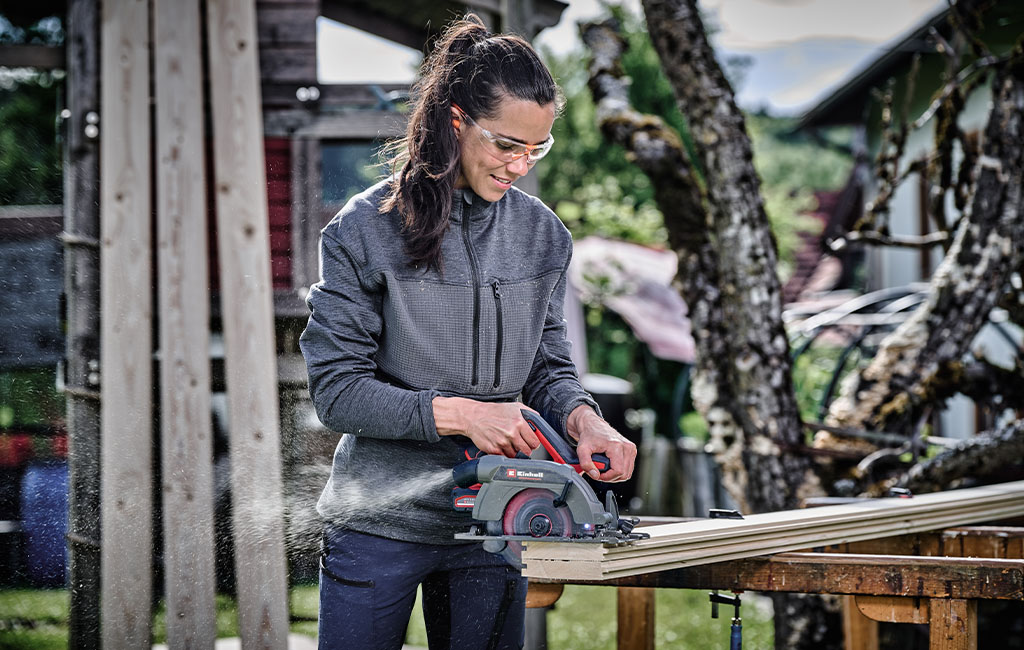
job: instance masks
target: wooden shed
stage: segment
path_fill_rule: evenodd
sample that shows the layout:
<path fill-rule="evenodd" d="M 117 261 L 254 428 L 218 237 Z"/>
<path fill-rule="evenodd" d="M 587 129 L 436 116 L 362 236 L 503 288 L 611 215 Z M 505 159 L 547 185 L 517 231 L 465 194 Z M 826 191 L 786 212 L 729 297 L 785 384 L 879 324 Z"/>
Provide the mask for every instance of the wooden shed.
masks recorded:
<path fill-rule="evenodd" d="M 169 643 L 185 645 L 212 635 L 212 550 L 210 396 L 228 387 L 234 508 L 251 521 L 269 524 L 258 539 L 235 539 L 241 633 L 246 647 L 280 647 L 287 629 L 279 502 L 259 502 L 249 494 L 280 494 L 281 450 L 285 466 L 316 454 L 300 442 L 308 413 L 304 366 L 296 343 L 306 319 L 305 293 L 317 277 L 317 233 L 353 190 L 370 179 L 360 175 L 379 144 L 404 130 L 403 86 L 382 84 L 323 84 L 317 77 L 317 22 L 328 18 L 419 51 L 446 22 L 473 10 L 495 31 L 515 31 L 529 38 L 559 20 L 567 4 L 558 0 L 378 1 L 362 0 L 151 0 L 40 0 L 2 8 L 11 23 L 26 26 L 48 16 L 60 16 L 66 36 L 63 47 L 27 43 L 0 45 L 0 66 L 65 69 L 63 243 L 67 305 L 66 352 L 72 500 L 69 529 L 72 647 L 94 647 L 118 638 L 118 647 L 145 647 L 149 641 L 153 515 L 162 506 Z M 155 465 L 161 465 L 161 490 L 152 490 Z"/>

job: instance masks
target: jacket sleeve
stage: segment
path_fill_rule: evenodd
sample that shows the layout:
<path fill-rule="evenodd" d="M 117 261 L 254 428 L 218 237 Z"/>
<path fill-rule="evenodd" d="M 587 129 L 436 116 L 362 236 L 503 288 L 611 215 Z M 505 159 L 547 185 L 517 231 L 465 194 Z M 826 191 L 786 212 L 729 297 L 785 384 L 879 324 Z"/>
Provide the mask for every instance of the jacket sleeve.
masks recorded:
<path fill-rule="evenodd" d="M 432 399 L 439 394 L 435 391 L 416 391 L 394 386 L 377 378 L 374 358 L 383 326 L 380 293 L 365 278 L 356 258 L 326 228 L 321 235 L 320 253 L 321 281 L 311 287 L 306 301 L 311 313 L 306 327 L 300 338 L 300 347 L 308 368 L 310 394 L 319 418 L 326 427 L 337 432 L 377 438 L 422 440 L 433 442 L 439 440 L 433 417 Z"/>
<path fill-rule="evenodd" d="M 564 432 L 569 414 L 581 404 L 587 404 L 600 414 L 600 409 L 592 397 L 581 386 L 576 368 L 570 357 L 570 344 L 566 335 L 567 328 L 564 318 L 564 304 L 568 259 L 549 301 L 541 340 L 523 391 L 524 402 L 541 413 L 543 417 Z"/>

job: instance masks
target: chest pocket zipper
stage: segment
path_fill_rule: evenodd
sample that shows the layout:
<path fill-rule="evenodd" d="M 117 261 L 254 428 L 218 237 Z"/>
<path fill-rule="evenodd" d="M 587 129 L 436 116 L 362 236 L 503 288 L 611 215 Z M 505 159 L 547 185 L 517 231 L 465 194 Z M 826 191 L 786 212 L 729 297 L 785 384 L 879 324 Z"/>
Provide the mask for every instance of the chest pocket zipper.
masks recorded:
<path fill-rule="evenodd" d="M 501 361 L 503 350 L 503 317 L 500 287 L 499 283 L 496 279 L 492 284 L 495 304 L 496 324 L 496 342 L 495 349 L 494 380 L 493 385 L 496 389 L 500 384 L 501 374 Z"/>

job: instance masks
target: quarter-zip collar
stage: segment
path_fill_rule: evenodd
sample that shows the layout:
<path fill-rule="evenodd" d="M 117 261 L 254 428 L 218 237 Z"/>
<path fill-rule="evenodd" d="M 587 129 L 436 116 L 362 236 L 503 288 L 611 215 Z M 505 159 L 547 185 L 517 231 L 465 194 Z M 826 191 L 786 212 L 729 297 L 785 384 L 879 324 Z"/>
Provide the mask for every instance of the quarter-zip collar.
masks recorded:
<path fill-rule="evenodd" d="M 450 217 L 450 221 L 457 223 L 461 222 L 468 214 L 470 221 L 479 221 L 487 219 L 493 214 L 495 203 L 489 202 L 483 199 L 470 189 L 454 189 L 453 206 Z"/>

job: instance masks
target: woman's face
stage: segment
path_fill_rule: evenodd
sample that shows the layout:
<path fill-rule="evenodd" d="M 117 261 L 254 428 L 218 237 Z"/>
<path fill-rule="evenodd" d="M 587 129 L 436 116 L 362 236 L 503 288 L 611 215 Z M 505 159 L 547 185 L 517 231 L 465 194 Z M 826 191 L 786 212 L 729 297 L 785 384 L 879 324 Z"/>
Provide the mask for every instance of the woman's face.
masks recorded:
<path fill-rule="evenodd" d="M 486 138 L 480 129 L 485 129 L 495 136 L 511 139 L 523 144 L 534 145 L 543 143 L 548 139 L 555 116 L 554 104 L 540 105 L 535 102 L 506 96 L 499 101 L 497 114 L 493 118 L 472 117 L 476 124 L 462 118 L 453 108 L 453 117 L 461 120 L 457 132 L 461 150 L 461 171 L 456 183 L 457 188 L 469 188 L 486 201 L 493 202 L 501 198 L 517 179 L 527 174 L 533 165 L 525 155 L 508 163 L 497 157 L 495 145 Z"/>

